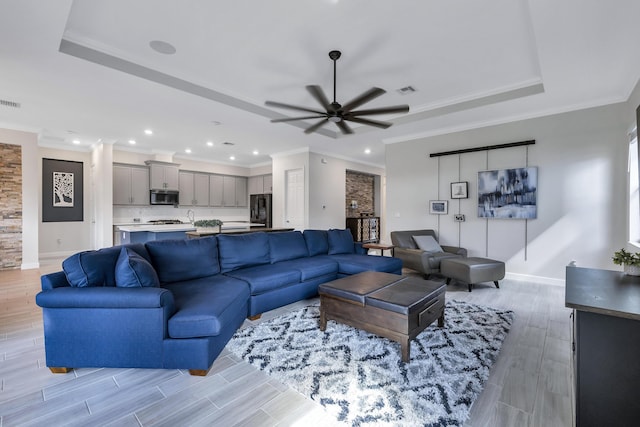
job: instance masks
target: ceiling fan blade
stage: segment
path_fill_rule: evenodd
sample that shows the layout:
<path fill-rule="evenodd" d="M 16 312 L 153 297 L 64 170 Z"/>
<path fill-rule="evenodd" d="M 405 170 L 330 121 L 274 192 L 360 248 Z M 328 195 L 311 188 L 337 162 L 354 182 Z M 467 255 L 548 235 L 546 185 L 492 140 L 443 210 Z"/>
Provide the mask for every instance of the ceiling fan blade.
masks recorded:
<path fill-rule="evenodd" d="M 351 116 L 374 115 L 381 114 L 406 113 L 409 112 L 409 105 L 396 105 L 398 106 L 393 106 L 370 109 L 364 110 L 350 111 L 347 115 Z"/>
<path fill-rule="evenodd" d="M 386 129 L 392 125 L 392 123 L 388 122 L 379 121 L 355 117 L 349 116 L 351 117 L 345 117 L 344 120 L 348 120 L 354 122 L 366 125 L 373 126 L 380 128 Z"/>
<path fill-rule="evenodd" d="M 320 121 L 308 128 L 304 131 L 305 134 L 309 134 L 314 132 L 328 122 L 328 120 L 329 119 L 325 118 L 324 119 Z"/>
<path fill-rule="evenodd" d="M 290 109 L 292 110 L 309 112 L 317 114 L 322 114 L 323 116 L 326 112 L 299 106 L 298 106 L 271 101 L 267 101 L 266 100 L 265 105 L 278 108 Z"/>
<path fill-rule="evenodd" d="M 343 119 L 342 121 L 336 122 L 336 125 L 339 127 L 343 134 L 353 134 L 353 130 L 347 125 Z"/>
<path fill-rule="evenodd" d="M 367 91 L 343 105 L 342 109 L 344 112 L 348 112 L 357 107 L 372 100 L 387 92 L 381 88 L 373 87 Z"/>
<path fill-rule="evenodd" d="M 324 109 L 328 112 L 333 110 L 329 101 L 323 91 L 321 87 L 316 85 L 309 85 L 305 87 L 311 95 L 321 104 Z"/>
<path fill-rule="evenodd" d="M 326 114 L 322 115 L 307 116 L 301 117 L 291 117 L 276 119 L 272 119 L 271 122 L 273 123 L 284 122 L 300 120 L 304 120 L 318 118 L 322 118 L 326 117 Z"/>

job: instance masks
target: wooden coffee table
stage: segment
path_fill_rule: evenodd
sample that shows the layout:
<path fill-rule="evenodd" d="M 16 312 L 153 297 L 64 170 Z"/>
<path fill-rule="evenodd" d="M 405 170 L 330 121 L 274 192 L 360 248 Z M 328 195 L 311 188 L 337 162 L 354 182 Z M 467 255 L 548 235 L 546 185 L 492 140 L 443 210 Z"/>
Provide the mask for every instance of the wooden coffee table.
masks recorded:
<path fill-rule="evenodd" d="M 320 330 L 325 331 L 327 320 L 334 320 L 401 343 L 402 362 L 410 362 L 410 341 L 437 319 L 439 328 L 444 325 L 445 291 L 446 287 L 444 283 L 380 272 L 364 272 L 362 273 L 325 283 L 319 286 L 320 302 Z"/>

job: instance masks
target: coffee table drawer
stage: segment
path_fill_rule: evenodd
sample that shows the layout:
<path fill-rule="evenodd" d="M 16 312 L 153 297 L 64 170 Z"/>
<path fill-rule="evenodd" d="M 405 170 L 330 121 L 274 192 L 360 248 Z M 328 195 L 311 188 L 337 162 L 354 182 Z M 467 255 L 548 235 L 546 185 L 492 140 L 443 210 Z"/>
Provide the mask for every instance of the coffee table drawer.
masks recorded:
<path fill-rule="evenodd" d="M 429 301 L 428 306 L 421 311 L 418 315 L 418 324 L 420 328 L 425 325 L 429 325 L 441 316 L 444 310 L 445 302 L 444 294 L 434 300 Z"/>

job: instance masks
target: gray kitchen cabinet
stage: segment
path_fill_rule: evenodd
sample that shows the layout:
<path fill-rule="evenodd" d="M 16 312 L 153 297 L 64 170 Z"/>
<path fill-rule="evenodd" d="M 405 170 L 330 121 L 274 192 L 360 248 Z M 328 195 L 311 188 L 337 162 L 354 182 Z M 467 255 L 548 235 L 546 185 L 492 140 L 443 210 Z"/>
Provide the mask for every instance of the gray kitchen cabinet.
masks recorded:
<path fill-rule="evenodd" d="M 195 172 L 179 171 L 179 178 L 180 205 L 185 206 L 209 206 L 209 187 L 210 183 L 208 174 Z"/>
<path fill-rule="evenodd" d="M 248 207 L 247 177 L 240 177 L 224 175 L 210 175 L 209 206 L 222 207 Z"/>
<path fill-rule="evenodd" d="M 263 194 L 263 176 L 261 175 L 259 176 L 252 176 L 248 178 L 248 190 L 250 195 L 259 194 Z"/>
<path fill-rule="evenodd" d="M 268 174 L 263 176 L 263 193 L 267 194 L 271 194 L 272 192 L 272 185 L 273 179 L 272 174 Z"/>
<path fill-rule="evenodd" d="M 271 173 L 266 175 L 253 176 L 248 178 L 248 187 L 249 195 L 260 194 L 272 194 L 272 177 Z"/>
<path fill-rule="evenodd" d="M 113 165 L 113 205 L 149 205 L 149 169 L 146 167 L 123 165 Z"/>
<path fill-rule="evenodd" d="M 210 175 L 209 198 L 209 205 L 215 207 L 223 207 L 223 175 Z"/>
<path fill-rule="evenodd" d="M 151 161 L 144 162 L 150 166 L 150 190 L 172 190 L 179 191 L 179 165 L 165 162 Z"/>
<path fill-rule="evenodd" d="M 248 179 L 245 177 L 236 177 L 235 190 L 235 207 L 248 207 L 248 182 L 247 184 Z"/>

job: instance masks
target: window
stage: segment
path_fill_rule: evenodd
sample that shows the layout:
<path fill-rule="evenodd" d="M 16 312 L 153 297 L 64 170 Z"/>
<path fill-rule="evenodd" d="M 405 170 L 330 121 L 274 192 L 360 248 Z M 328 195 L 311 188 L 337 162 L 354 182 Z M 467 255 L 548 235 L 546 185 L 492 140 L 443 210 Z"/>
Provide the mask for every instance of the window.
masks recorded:
<path fill-rule="evenodd" d="M 634 245 L 640 247 L 640 187 L 639 164 L 639 156 L 637 131 L 637 127 L 630 135 L 628 169 L 628 198 L 629 242 Z"/>

